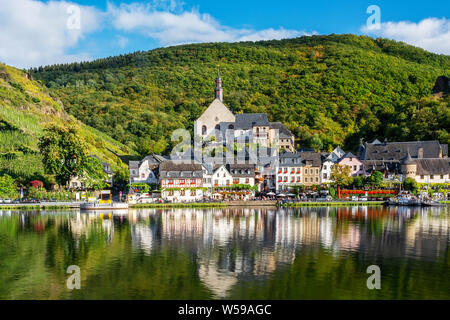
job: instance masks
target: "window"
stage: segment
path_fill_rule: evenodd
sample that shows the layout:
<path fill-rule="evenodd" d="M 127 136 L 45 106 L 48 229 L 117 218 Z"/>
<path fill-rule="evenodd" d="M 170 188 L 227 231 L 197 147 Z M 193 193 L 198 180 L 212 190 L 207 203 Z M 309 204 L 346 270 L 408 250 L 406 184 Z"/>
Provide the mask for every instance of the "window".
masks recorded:
<path fill-rule="evenodd" d="M 196 184 L 196 179 L 191 179 L 191 184 Z"/>
<path fill-rule="evenodd" d="M 313 175 L 313 169 L 311 169 L 310 172 L 311 175 Z"/>
<path fill-rule="evenodd" d="M 174 196 L 174 191 L 169 191 L 168 196 Z"/>
<path fill-rule="evenodd" d="M 325 164 L 323 167 L 323 170 L 327 170 L 327 166 Z"/>
<path fill-rule="evenodd" d="M 227 180 L 226 183 L 228 187 L 230 184 L 230 180 Z"/>
<path fill-rule="evenodd" d="M 320 182 L 319 181 L 319 180 L 316 176 L 316 183 Z"/>
<path fill-rule="evenodd" d="M 187 195 L 185 194 L 185 190 L 184 189 L 180 191 L 180 195 L 183 196 Z"/>
<path fill-rule="evenodd" d="M 207 127 L 204 125 L 202 127 L 202 135 L 206 135 L 207 131 Z"/>
<path fill-rule="evenodd" d="M 174 182 L 173 179 L 169 179 L 168 182 L 168 184 L 172 184 L 172 186 Z"/>
<path fill-rule="evenodd" d="M 136 170 L 132 170 L 132 174 L 135 175 L 136 175 Z"/>
<path fill-rule="evenodd" d="M 228 129 L 233 130 L 234 130 L 234 125 L 230 124 L 228 127 Z"/>
<path fill-rule="evenodd" d="M 360 165 L 360 170 L 363 170 L 363 165 Z"/>
<path fill-rule="evenodd" d="M 217 124 L 215 127 L 215 129 L 220 131 L 220 124 Z"/>
<path fill-rule="evenodd" d="M 319 174 L 319 169 L 316 169 L 316 174 Z"/>
<path fill-rule="evenodd" d="M 357 166 L 355 166 L 357 165 L 353 166 L 353 170 L 356 171 L 357 170 Z"/>
<path fill-rule="evenodd" d="M 327 173 L 324 173 L 323 175 L 323 179 L 327 179 Z"/>
<path fill-rule="evenodd" d="M 219 183 L 218 180 L 214 180 L 214 185 L 217 186 L 218 186 Z"/>
<path fill-rule="evenodd" d="M 430 179 L 434 179 L 434 175 L 432 175 L 431 174 Z"/>
<path fill-rule="evenodd" d="M 423 180 L 424 179 L 424 175 L 421 175 L 420 178 L 421 179 Z"/>
<path fill-rule="evenodd" d="M 185 184 L 185 179 L 181 179 L 180 182 L 180 184 Z"/>
<path fill-rule="evenodd" d="M 305 177 L 305 183 L 307 183 L 308 182 L 308 178 Z"/>
<path fill-rule="evenodd" d="M 444 179 L 444 175 L 440 175 L 440 178 L 441 180 Z"/>

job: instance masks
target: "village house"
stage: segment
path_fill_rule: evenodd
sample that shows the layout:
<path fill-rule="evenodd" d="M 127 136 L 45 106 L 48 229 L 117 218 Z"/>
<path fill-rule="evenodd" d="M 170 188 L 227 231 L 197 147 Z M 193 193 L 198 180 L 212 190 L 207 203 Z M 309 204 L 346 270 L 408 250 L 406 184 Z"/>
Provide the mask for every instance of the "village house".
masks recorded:
<path fill-rule="evenodd" d="M 78 190 L 82 190 L 86 189 L 86 178 L 76 176 L 71 178 L 67 185 L 69 189 Z M 113 186 L 113 177 L 114 173 L 111 168 L 111 165 L 108 163 L 102 162 L 98 156 L 94 155 L 93 155 L 89 157 L 94 157 L 99 160 L 102 166 L 104 172 L 107 178 L 103 181 L 111 187 Z"/>
<path fill-rule="evenodd" d="M 255 165 L 249 164 L 229 164 L 228 163 L 227 168 L 231 175 L 233 180 L 233 185 L 247 185 L 251 187 L 255 186 Z"/>
<path fill-rule="evenodd" d="M 277 171 L 276 188 L 277 191 L 280 192 L 287 190 L 297 185 L 302 184 L 302 167 L 303 165 L 301 157 L 299 153 L 285 152 L 279 153 L 279 158 Z"/>
<path fill-rule="evenodd" d="M 404 181 L 407 177 L 414 177 L 418 182 L 427 183 L 446 183 L 449 179 L 450 170 L 448 170 L 448 144 L 439 144 L 439 141 L 390 142 L 381 142 L 376 140 L 371 143 L 366 143 L 361 146 L 361 161 L 365 168 L 366 174 L 370 174 L 376 171 L 382 172 L 387 180 L 397 180 L 400 182 Z M 414 176 L 411 172 L 406 171 L 406 167 L 402 166 L 404 161 L 409 158 L 413 160 Z"/>
<path fill-rule="evenodd" d="M 322 158 L 322 176 L 321 183 L 332 183 L 331 176 L 332 171 L 333 167 L 345 154 L 345 153 L 340 147 L 336 147 L 331 153 L 324 154 Z"/>
<path fill-rule="evenodd" d="M 204 196 L 203 185 L 203 171 L 204 167 L 199 163 L 192 162 L 188 163 L 181 161 L 176 161 L 168 160 L 161 163 L 159 168 L 160 178 L 161 196 L 164 200 L 177 203 L 180 202 L 193 202 L 202 200 Z"/>
<path fill-rule="evenodd" d="M 306 186 L 321 185 L 321 173 L 322 165 L 321 154 L 316 152 L 308 151 L 299 153 L 302 160 L 303 168 L 303 175 L 302 184 Z"/>
<path fill-rule="evenodd" d="M 365 175 L 364 167 L 363 163 L 360 161 L 358 157 L 354 155 L 350 152 L 347 152 L 342 158 L 338 160 L 337 164 L 344 166 L 350 167 L 350 174 L 352 177 L 363 176 Z"/>
<path fill-rule="evenodd" d="M 233 181 L 233 177 L 229 171 L 228 170 L 226 165 L 216 165 L 214 171 L 212 175 L 212 184 L 213 188 L 224 187 L 229 187 L 232 185 Z"/>
<path fill-rule="evenodd" d="M 146 157 L 140 161 L 129 161 L 129 166 L 130 184 L 137 183 L 158 184 L 159 180 L 158 181 L 159 169 L 161 163 L 167 160 L 167 159 L 159 155 L 152 154 L 152 155 Z"/>

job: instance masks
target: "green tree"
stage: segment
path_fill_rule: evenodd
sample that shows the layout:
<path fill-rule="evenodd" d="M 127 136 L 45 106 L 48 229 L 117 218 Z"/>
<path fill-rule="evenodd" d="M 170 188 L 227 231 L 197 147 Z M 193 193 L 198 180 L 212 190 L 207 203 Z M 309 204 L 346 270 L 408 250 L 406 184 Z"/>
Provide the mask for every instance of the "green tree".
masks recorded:
<path fill-rule="evenodd" d="M 88 189 L 99 190 L 104 189 L 108 187 L 107 183 L 105 182 L 108 178 L 108 175 L 104 172 L 103 167 L 101 161 L 96 157 L 92 156 L 88 157 L 84 166 L 82 175 L 80 176 L 85 180 L 85 184 Z"/>
<path fill-rule="evenodd" d="M 341 197 L 340 192 L 340 188 L 343 186 L 347 186 L 351 184 L 353 180 L 351 176 L 351 168 L 348 166 L 337 164 L 333 166 L 332 171 L 330 177 L 331 180 L 335 182 L 335 183 L 338 187 L 338 198 L 340 198 Z"/>
<path fill-rule="evenodd" d="M 310 143 L 311 147 L 317 152 L 323 149 L 323 143 L 322 141 L 317 134 L 313 136 Z"/>
<path fill-rule="evenodd" d="M 87 152 L 88 148 L 86 142 L 79 136 L 78 129 L 74 124 L 68 127 L 64 127 L 56 124 L 53 124 L 44 129 L 44 134 L 39 141 L 39 147 L 41 154 L 43 157 L 43 162 L 46 173 L 54 175 L 58 184 L 64 186 L 69 182 L 71 178 L 80 175 L 82 175 L 87 164 Z"/>
<path fill-rule="evenodd" d="M 364 187 L 365 183 L 365 180 L 363 176 L 358 176 L 353 178 L 353 185 L 356 187 L 360 188 Z"/>
<path fill-rule="evenodd" d="M 14 179 L 10 176 L 9 175 L 5 175 L 0 177 L 0 197 L 3 198 L 15 198 L 18 194 Z"/>
<path fill-rule="evenodd" d="M 414 192 L 420 187 L 414 178 L 406 178 L 404 182 L 404 189 L 409 191 Z"/>
<path fill-rule="evenodd" d="M 372 185 L 372 186 L 377 188 L 381 186 L 381 185 L 384 181 L 384 177 L 383 173 L 379 172 L 380 171 L 375 171 L 367 178 L 367 182 Z"/>

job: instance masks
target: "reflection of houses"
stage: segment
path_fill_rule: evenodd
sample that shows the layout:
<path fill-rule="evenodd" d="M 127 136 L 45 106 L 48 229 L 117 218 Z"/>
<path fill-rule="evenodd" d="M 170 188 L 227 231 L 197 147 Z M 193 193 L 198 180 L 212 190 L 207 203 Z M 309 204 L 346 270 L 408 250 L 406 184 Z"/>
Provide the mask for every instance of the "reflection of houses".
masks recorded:
<path fill-rule="evenodd" d="M 97 233 L 101 230 L 105 235 L 105 240 L 107 243 L 111 243 L 113 239 L 114 235 L 114 225 L 111 214 L 98 213 L 86 214 L 81 214 L 79 213 L 75 216 L 70 217 L 68 222 L 69 230 L 77 240 L 77 241 L 83 237 L 87 239 L 89 238 L 91 234 Z"/>
<path fill-rule="evenodd" d="M 437 217 L 433 217 L 433 207 L 429 211 L 425 209 L 421 219 L 413 220 L 406 228 L 406 251 L 414 253 L 414 255 L 430 257 L 437 257 L 448 252 L 448 246 L 450 239 L 450 227 L 449 220 Z"/>

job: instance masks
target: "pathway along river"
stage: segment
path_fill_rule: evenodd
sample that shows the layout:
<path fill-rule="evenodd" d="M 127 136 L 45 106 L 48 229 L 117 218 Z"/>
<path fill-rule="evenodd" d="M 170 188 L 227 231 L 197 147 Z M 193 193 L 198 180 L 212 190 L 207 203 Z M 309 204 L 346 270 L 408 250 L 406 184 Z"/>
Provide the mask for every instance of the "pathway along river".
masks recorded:
<path fill-rule="evenodd" d="M 0 211 L 0 299 L 450 299 L 450 225 L 450 207 L 435 208 L 381 207 L 262 209 L 215 209 L 131 210 L 125 216 L 96 213 L 85 214 L 74 211 Z M 69 290 L 65 284 L 69 276 L 66 272 L 69 265 L 78 265 L 81 271 L 81 290 Z M 368 290 L 366 283 L 369 276 L 366 272 L 369 265 L 378 265 L 381 269 L 381 290 Z"/>

